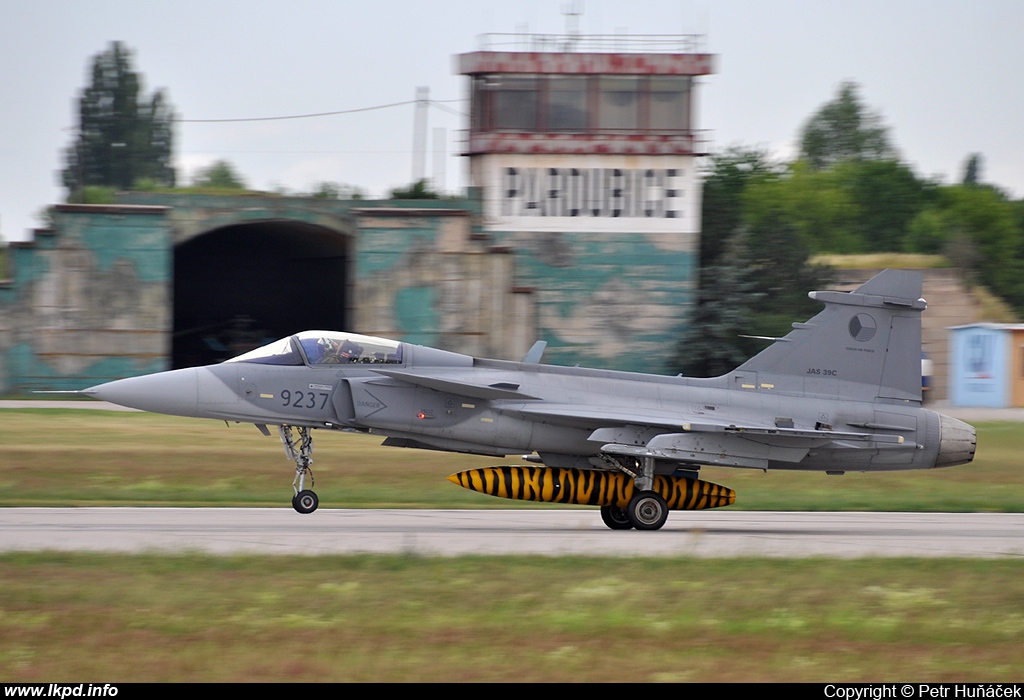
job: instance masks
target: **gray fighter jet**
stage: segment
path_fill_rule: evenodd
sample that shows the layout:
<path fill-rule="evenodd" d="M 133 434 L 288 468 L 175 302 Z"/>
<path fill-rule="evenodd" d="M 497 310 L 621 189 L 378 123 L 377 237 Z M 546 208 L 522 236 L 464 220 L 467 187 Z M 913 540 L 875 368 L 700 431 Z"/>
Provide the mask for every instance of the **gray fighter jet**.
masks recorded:
<path fill-rule="evenodd" d="M 176 370 L 110 382 L 83 391 L 94 398 L 157 413 L 251 423 L 266 435 L 277 425 L 287 455 L 295 464 L 293 508 L 302 514 L 316 511 L 319 498 L 305 486 L 311 463 L 312 429 L 351 430 L 385 436 L 384 445 L 496 456 L 521 453 L 527 465 L 476 469 L 449 476 L 453 482 L 482 493 L 516 499 L 598 505 L 604 522 L 612 529 L 659 529 L 670 510 L 714 507 L 733 503 L 733 490 L 697 479 L 701 465 L 829 472 L 925 469 L 969 463 L 977 446 L 974 427 L 922 407 L 921 346 L 922 278 L 918 272 L 886 270 L 850 293 L 823 290 L 809 294 L 826 308 L 735 370 L 718 378 L 684 378 L 540 364 L 544 343 L 538 342 L 521 362 L 484 359 L 396 341 L 341 332 L 307 331 L 275 342 L 218 365 Z"/>

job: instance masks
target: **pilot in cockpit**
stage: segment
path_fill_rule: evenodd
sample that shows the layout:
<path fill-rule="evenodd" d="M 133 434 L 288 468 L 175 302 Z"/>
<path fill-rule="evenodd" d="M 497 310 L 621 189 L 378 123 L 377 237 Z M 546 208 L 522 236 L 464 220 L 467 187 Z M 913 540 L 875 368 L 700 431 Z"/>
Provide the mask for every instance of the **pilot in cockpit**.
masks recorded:
<path fill-rule="evenodd" d="M 362 351 L 362 347 L 354 343 L 348 339 L 341 340 L 333 339 L 324 339 L 326 346 L 319 362 L 323 364 L 346 364 L 357 361 Z"/>

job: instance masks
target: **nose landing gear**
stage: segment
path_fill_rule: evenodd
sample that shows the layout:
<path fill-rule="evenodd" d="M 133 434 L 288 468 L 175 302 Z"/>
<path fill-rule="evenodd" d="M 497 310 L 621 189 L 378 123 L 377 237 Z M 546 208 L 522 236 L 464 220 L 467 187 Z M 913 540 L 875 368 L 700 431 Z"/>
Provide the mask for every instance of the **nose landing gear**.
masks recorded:
<path fill-rule="evenodd" d="M 314 512 L 318 506 L 318 497 L 314 491 L 305 489 L 305 479 L 308 473 L 310 480 L 310 486 L 316 485 L 310 466 L 312 462 L 311 455 L 313 447 L 313 442 L 310 428 L 306 427 L 295 428 L 298 434 L 298 446 L 292 432 L 293 426 L 281 425 L 279 431 L 285 451 L 287 457 L 295 462 L 296 467 L 293 488 L 295 494 L 292 499 L 292 506 L 298 513 L 307 514 Z"/>
<path fill-rule="evenodd" d="M 318 498 L 315 492 L 311 490 L 301 490 L 292 498 L 292 507 L 298 512 L 304 514 L 309 514 L 316 510 L 318 506 Z"/>

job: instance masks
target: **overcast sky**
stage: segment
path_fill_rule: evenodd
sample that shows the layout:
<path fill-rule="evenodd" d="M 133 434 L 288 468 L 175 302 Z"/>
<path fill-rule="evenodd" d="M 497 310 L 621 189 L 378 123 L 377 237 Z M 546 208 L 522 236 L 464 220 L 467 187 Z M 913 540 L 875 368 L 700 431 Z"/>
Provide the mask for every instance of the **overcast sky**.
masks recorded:
<path fill-rule="evenodd" d="M 427 175 L 431 177 L 434 128 L 445 127 L 450 155 L 445 161 L 445 189 L 456 193 L 466 184 L 465 159 L 457 157 L 460 130 L 465 128 L 467 78 L 453 74 L 454 54 L 480 49 L 480 35 L 488 33 L 565 33 L 567 0 L 454 0 L 367 2 L 332 0 L 246 1 L 0 0 L 0 235 L 9 240 L 24 240 L 44 206 L 64 200 L 59 173 L 77 121 L 76 108 L 92 57 L 117 39 L 131 48 L 146 91 L 164 87 L 180 119 L 251 118 L 356 109 L 412 100 L 419 85 L 447 107 L 430 109 Z M 863 101 L 881 116 L 903 158 L 922 176 L 958 182 L 969 153 L 983 154 L 982 180 L 1001 186 L 1017 199 L 1024 195 L 1024 1 L 1014 0 L 580 0 L 579 30 L 586 34 L 703 34 L 709 51 L 718 55 L 715 74 L 702 80 L 697 103 L 697 126 L 712 130 L 716 149 L 737 145 L 764 147 L 784 158 L 792 155 L 801 125 L 849 79 L 860 84 Z M 304 191 L 323 181 L 353 184 L 377 197 L 412 180 L 413 105 L 313 119 L 227 124 L 180 123 L 175 132 L 175 161 L 180 182 L 186 184 L 197 169 L 219 158 L 231 161 L 253 189 Z"/>

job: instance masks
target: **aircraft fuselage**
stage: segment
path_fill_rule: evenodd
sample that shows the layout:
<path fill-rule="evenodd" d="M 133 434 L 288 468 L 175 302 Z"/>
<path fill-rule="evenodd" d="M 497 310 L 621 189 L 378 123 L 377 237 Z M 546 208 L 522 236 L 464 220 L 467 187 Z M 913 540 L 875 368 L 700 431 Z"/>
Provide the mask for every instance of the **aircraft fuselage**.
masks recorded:
<path fill-rule="evenodd" d="M 644 445 L 660 433 L 687 433 L 687 426 L 702 418 L 727 425 L 817 430 L 821 445 L 808 445 L 804 438 L 773 434 L 758 437 L 739 427 L 685 444 L 694 464 L 825 471 L 872 471 L 918 469 L 962 463 L 946 455 L 940 459 L 940 431 L 971 430 L 969 426 L 927 409 L 894 400 L 886 403 L 791 396 L 775 390 L 713 387 L 709 380 L 495 361 L 481 361 L 455 353 L 444 353 L 450 363 L 435 367 L 409 367 L 408 371 L 433 370 L 432 377 L 453 382 L 451 393 L 402 380 L 403 367 L 388 368 L 392 376 L 380 375 L 372 364 L 341 367 L 276 366 L 234 362 L 126 379 L 107 385 L 99 397 L 148 411 L 250 423 L 361 431 L 391 437 L 394 445 L 501 456 L 537 451 L 552 466 L 587 466 L 605 444 Z M 850 446 L 829 439 L 831 431 L 872 432 L 904 440 L 870 446 Z M 497 398 L 472 397 L 456 393 L 456 385 L 471 379 L 482 395 L 492 390 Z M 565 406 L 571 403 L 584 408 L 574 414 L 543 411 L 545 405 Z M 651 414 L 659 415 L 661 426 L 648 426 Z M 502 392 L 521 394 L 530 398 L 501 398 Z"/>

